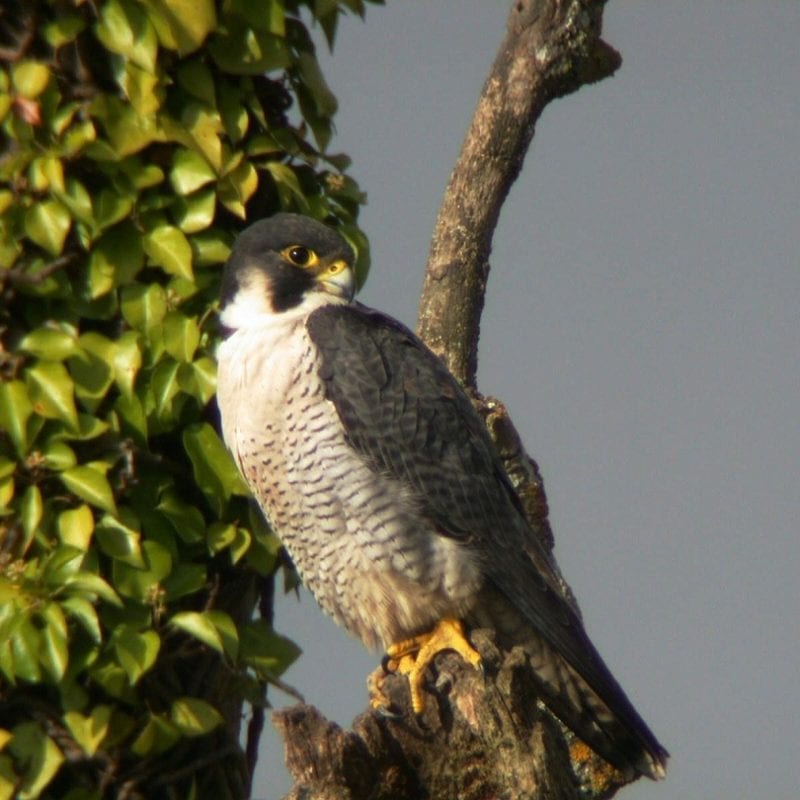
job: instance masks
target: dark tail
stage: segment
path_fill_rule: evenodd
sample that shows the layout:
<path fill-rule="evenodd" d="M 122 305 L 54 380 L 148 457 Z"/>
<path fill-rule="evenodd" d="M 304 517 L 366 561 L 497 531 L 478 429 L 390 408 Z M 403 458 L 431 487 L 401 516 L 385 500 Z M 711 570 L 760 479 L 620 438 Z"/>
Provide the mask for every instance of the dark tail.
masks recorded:
<path fill-rule="evenodd" d="M 559 654 L 539 637 L 526 641 L 525 647 L 542 689 L 542 699 L 557 717 L 592 749 L 622 772 L 630 775 L 631 770 L 655 780 L 664 778 L 668 752 L 660 744 L 634 708 L 592 646 L 592 654 L 597 671 L 605 672 L 602 696 Z"/>
<path fill-rule="evenodd" d="M 532 625 L 530 616 L 508 601 L 502 592 L 486 587 L 469 621 L 471 625 L 494 627 L 504 645 L 521 645 L 528 655 L 540 689 L 541 699 L 562 722 L 599 755 L 629 777 L 639 773 L 657 781 L 664 777 L 668 754 L 639 715 L 590 642 L 579 619 L 560 597 L 556 599 L 552 590 L 544 589 L 549 601 L 558 605 L 558 615 L 550 618 L 547 632 L 538 630 Z"/>

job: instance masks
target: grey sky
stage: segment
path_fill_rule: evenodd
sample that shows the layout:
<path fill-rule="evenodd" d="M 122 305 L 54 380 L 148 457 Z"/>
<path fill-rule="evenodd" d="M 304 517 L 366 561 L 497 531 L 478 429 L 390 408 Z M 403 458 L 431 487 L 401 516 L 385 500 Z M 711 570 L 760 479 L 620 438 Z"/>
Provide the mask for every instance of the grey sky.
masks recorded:
<path fill-rule="evenodd" d="M 669 800 L 792 800 L 799 797 L 800 669 L 800 490 L 797 485 L 800 431 L 800 7 L 796 0 L 690 2 L 615 0 L 606 7 L 606 38 L 625 59 L 618 76 L 555 103 L 546 109 L 520 179 L 505 206 L 496 235 L 480 352 L 479 389 L 505 400 L 545 478 L 560 565 L 576 593 L 593 640 L 646 720 L 673 755 L 666 782 L 641 782 L 621 796 Z M 373 270 L 360 299 L 413 325 L 428 243 L 439 201 L 489 64 L 502 36 L 508 4 L 474 0 L 398 1 L 368 10 L 367 23 L 344 19 L 334 57 L 323 61 L 327 77 L 341 104 L 333 149 L 347 152 L 370 201 L 361 218 L 373 247 Z M 365 677 L 379 660 L 338 630 L 305 595 L 280 601 L 276 626 L 296 639 L 306 652 L 286 677 L 330 717 L 345 725 L 366 705 Z M 265 737 L 254 796 L 274 800 L 289 787 L 275 735 Z M 290 702 L 274 691 L 273 702 Z"/>

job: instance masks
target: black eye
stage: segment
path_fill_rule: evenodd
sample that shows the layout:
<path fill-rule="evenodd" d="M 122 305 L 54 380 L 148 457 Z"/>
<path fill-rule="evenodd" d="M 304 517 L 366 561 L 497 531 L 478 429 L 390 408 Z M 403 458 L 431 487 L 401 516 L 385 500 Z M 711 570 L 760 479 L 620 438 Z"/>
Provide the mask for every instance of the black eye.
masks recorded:
<path fill-rule="evenodd" d="M 293 246 L 288 251 L 288 256 L 292 263 L 298 266 L 304 266 L 308 264 L 311 259 L 311 251 L 303 246 Z"/>

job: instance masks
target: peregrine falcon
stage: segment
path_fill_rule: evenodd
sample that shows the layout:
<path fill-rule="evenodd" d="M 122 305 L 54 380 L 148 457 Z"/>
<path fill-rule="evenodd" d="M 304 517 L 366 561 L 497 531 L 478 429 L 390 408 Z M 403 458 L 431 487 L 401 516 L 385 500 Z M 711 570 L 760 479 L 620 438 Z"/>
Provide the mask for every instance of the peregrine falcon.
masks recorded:
<path fill-rule="evenodd" d="M 662 778 L 668 755 L 639 716 L 589 640 L 579 616 L 562 595 L 548 557 L 529 525 L 484 425 L 461 386 L 440 361 L 410 330 L 386 315 L 354 302 L 353 251 L 334 230 L 308 217 L 282 213 L 253 224 L 238 236 L 222 276 L 221 322 L 225 337 L 218 350 L 218 399 L 224 439 L 266 517 L 292 557 L 302 579 L 328 614 L 371 648 L 383 648 L 409 677 L 412 708 L 422 710 L 425 669 L 438 651 L 452 648 L 477 667 L 481 658 L 467 639 L 470 629 L 491 626 L 508 645 L 521 644 L 534 666 L 543 702 L 593 750 L 626 774 Z"/>

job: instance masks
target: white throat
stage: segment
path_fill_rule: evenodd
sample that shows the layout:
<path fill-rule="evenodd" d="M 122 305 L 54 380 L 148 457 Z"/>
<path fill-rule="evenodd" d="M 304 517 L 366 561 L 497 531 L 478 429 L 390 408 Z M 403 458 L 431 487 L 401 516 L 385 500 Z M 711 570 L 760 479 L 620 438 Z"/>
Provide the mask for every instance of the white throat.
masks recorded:
<path fill-rule="evenodd" d="M 260 282 L 254 282 L 246 287 L 240 289 L 233 298 L 221 311 L 220 320 L 223 326 L 233 331 L 237 331 L 290 326 L 300 319 L 306 317 L 318 308 L 328 305 L 340 305 L 347 304 L 349 300 L 321 291 L 312 291 L 305 295 L 298 305 L 287 310 L 275 311 L 271 305 L 267 288 Z"/>

